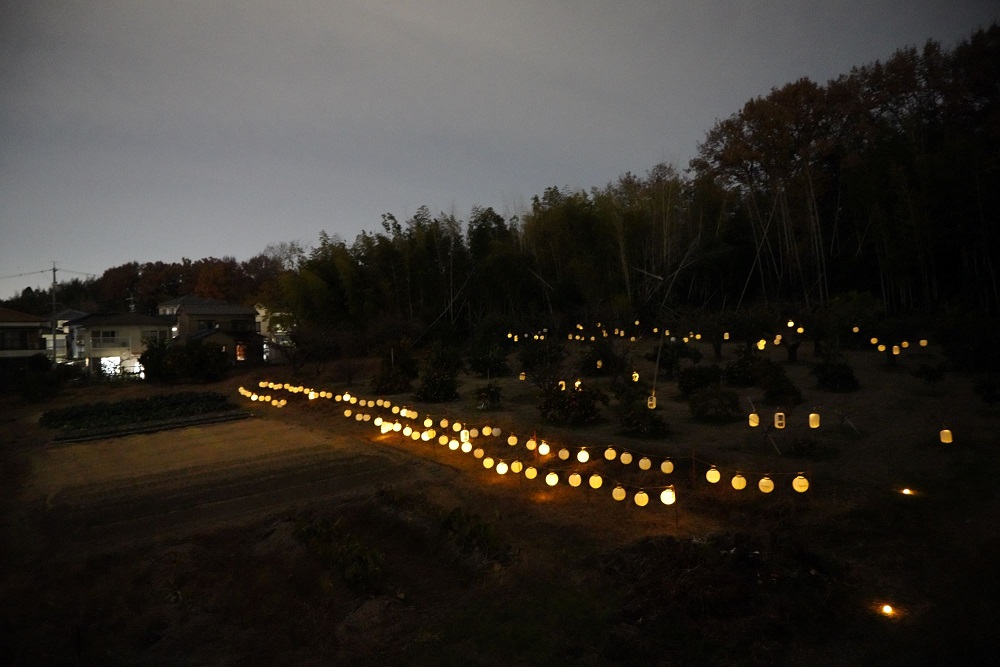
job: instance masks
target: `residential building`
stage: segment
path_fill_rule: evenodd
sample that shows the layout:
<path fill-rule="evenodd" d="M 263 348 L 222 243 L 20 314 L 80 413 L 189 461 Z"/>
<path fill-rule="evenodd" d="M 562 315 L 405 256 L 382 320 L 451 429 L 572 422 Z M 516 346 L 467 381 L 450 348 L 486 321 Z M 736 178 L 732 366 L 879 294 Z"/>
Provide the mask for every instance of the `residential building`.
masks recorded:
<path fill-rule="evenodd" d="M 141 372 L 139 358 L 145 350 L 148 341 L 170 341 L 173 318 L 133 313 L 107 313 L 86 315 L 66 323 L 67 337 L 72 341 L 71 352 L 73 359 L 83 360 L 89 371 L 99 371 L 109 374 L 137 374 Z"/>

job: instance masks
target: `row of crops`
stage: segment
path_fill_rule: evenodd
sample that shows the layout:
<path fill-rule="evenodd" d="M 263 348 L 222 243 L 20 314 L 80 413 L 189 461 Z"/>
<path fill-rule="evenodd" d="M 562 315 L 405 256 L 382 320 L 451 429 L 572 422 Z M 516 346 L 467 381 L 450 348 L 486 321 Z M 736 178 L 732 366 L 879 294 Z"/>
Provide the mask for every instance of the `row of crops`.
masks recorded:
<path fill-rule="evenodd" d="M 215 392 L 182 392 L 143 398 L 130 399 L 114 402 L 101 402 L 77 405 L 48 411 L 42 415 L 39 424 L 46 428 L 66 430 L 99 429 L 116 430 L 142 424 L 188 418 L 236 410 L 237 406 L 223 394 Z"/>

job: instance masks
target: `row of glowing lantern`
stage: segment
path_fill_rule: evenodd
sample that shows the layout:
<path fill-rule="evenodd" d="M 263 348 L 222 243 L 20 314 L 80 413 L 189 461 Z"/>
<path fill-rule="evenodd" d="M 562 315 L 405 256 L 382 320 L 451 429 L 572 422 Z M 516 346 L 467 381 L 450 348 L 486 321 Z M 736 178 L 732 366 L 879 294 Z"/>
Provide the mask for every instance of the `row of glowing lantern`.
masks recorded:
<path fill-rule="evenodd" d="M 281 408 L 287 404 L 287 400 L 275 398 L 270 395 L 260 394 L 248 390 L 241 386 L 238 391 L 242 395 L 248 398 L 252 401 L 270 404 L 274 407 Z"/>
<path fill-rule="evenodd" d="M 784 429 L 786 426 L 786 415 L 782 412 L 775 412 L 773 419 L 773 424 L 775 429 Z M 953 435 L 951 429 L 941 429 L 939 433 L 940 442 L 944 444 L 949 444 L 953 443 Z M 811 429 L 819 428 L 820 424 L 820 417 L 819 413 L 814 412 L 809 414 L 808 419 L 808 424 Z M 753 428 L 760 426 L 760 415 L 755 412 L 748 415 L 748 425 Z"/>
<path fill-rule="evenodd" d="M 476 454 L 476 458 L 482 458 L 485 452 L 480 448 L 473 449 L 471 440 L 479 437 L 481 431 L 476 428 L 467 429 L 461 423 L 442 418 L 438 425 L 443 429 L 450 427 L 460 438 L 456 440 L 443 434 L 439 436 L 434 428 L 434 421 L 428 416 L 423 421 L 424 431 L 397 421 L 389 421 L 375 416 L 374 425 L 379 427 L 382 434 L 398 431 L 405 437 L 426 442 L 436 438 L 441 445 L 448 445 L 450 449 Z M 330 398 L 362 407 L 380 407 L 388 409 L 402 418 L 415 419 L 420 415 L 413 409 L 395 405 L 384 399 L 372 400 L 360 399 L 347 393 L 335 395 L 331 392 L 322 391 L 318 392 L 306 388 L 261 381 L 258 386 L 275 390 L 285 389 L 294 393 L 308 394 L 309 398 Z M 603 453 L 605 460 L 610 462 L 617 460 L 623 465 L 630 465 L 634 459 L 633 453 L 626 450 L 619 453 L 613 446 L 608 446 Z M 552 454 L 552 448 L 547 442 L 531 437 L 525 441 L 525 448 L 543 457 Z M 572 457 L 582 464 L 590 461 L 590 452 L 585 447 L 576 451 L 575 458 L 569 448 L 560 448 L 556 454 L 559 459 L 565 461 Z M 371 414 L 346 408 L 343 413 L 346 418 L 352 417 L 359 422 L 367 422 L 373 420 Z M 800 473 L 793 483 L 793 488 L 802 493 L 808 488 L 808 481 Z M 769 493 L 775 486 L 766 474 L 759 482 L 758 487 L 763 493 Z M 636 463 L 640 470 L 647 471 L 653 467 L 652 458 L 643 455 Z M 665 458 L 658 467 L 663 474 L 673 473 L 674 465 L 670 458 Z M 481 432 L 483 436 L 501 436 L 501 428 L 484 425 Z M 742 474 L 737 473 L 732 480 L 733 487 L 738 490 L 745 488 L 746 482 Z M 712 466 L 705 477 L 713 484 L 718 481 L 716 466 Z M 508 446 L 516 446 L 520 440 L 512 433 L 507 439 Z M 507 463 L 497 469 L 500 474 L 507 473 Z M 240 393 L 248 396 L 252 393 L 240 387 Z M 547 479 L 558 481 L 558 474 Z M 492 457 L 486 457 L 490 463 L 492 467 Z M 570 484 L 575 486 L 571 475 Z M 279 403 L 283 405 L 286 401 L 282 399 Z"/>

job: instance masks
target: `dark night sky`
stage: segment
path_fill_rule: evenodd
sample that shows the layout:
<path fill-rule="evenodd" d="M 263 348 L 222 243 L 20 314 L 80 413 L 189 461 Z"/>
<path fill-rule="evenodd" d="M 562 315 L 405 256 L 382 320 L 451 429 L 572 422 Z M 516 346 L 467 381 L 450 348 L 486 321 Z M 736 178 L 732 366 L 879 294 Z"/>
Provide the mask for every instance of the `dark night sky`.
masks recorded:
<path fill-rule="evenodd" d="M 384 211 L 404 221 L 421 205 L 465 219 L 474 203 L 514 215 L 549 185 L 588 189 L 665 161 L 683 169 L 714 122 L 737 112 L 745 101 L 805 75 L 822 84 L 855 66 L 888 58 L 895 49 L 935 39 L 948 47 L 1000 17 L 995 1 L 853 0 L 839 2 L 635 0 L 466 0 L 192 1 L 3 1 L 0 10 L 0 277 L 59 267 L 96 274 L 121 263 L 231 255 L 244 261 L 275 241 L 316 242 L 320 229 L 352 241 L 361 230 L 377 230 Z M 46 285 L 50 274 L 0 279 L 0 299 L 28 285 Z"/>

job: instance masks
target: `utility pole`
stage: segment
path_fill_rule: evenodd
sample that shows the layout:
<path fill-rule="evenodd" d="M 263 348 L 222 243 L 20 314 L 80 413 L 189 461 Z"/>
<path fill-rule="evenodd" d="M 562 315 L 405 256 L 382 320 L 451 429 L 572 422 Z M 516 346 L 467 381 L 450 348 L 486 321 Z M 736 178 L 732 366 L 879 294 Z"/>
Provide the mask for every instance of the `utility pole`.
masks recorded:
<path fill-rule="evenodd" d="M 51 329 L 52 351 L 52 362 L 55 366 L 57 354 L 56 327 L 57 324 L 56 319 L 56 287 L 57 283 L 56 278 L 56 264 L 53 260 L 52 277 L 52 288 L 51 286 L 52 300 Z"/>

